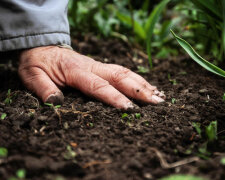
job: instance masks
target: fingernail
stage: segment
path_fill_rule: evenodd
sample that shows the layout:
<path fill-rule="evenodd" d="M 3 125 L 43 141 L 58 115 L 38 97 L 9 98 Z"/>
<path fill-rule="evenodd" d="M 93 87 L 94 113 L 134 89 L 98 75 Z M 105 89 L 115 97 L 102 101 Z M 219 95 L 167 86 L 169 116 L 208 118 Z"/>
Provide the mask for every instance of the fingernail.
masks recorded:
<path fill-rule="evenodd" d="M 50 103 L 54 105 L 62 105 L 64 101 L 64 96 L 62 92 L 56 92 L 56 93 L 49 95 L 45 102 L 48 103 Z"/>
<path fill-rule="evenodd" d="M 161 98 L 155 95 L 152 95 L 152 100 L 156 102 L 156 103 L 160 103 L 165 101 Z"/>
<path fill-rule="evenodd" d="M 133 103 L 132 102 L 128 102 L 124 107 L 124 109 L 133 109 L 134 107 Z"/>

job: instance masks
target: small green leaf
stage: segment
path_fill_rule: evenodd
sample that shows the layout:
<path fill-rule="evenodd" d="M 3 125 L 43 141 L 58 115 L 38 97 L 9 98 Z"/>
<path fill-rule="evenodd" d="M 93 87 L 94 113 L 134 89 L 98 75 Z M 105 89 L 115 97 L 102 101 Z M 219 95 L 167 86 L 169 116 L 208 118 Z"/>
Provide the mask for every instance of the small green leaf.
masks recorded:
<path fill-rule="evenodd" d="M 19 179 L 24 179 L 26 176 L 26 170 L 24 169 L 21 169 L 17 170 L 16 174 Z"/>
<path fill-rule="evenodd" d="M 200 136 L 201 136 L 201 125 L 202 124 L 198 123 L 193 122 L 192 125 Z"/>
<path fill-rule="evenodd" d="M 53 104 L 49 103 L 44 103 L 46 106 L 53 107 Z"/>
<path fill-rule="evenodd" d="M 141 73 L 148 73 L 149 71 L 149 69 L 142 66 L 137 66 L 138 71 L 136 72 Z"/>
<path fill-rule="evenodd" d="M 0 157 L 7 157 L 8 153 L 8 150 L 6 148 L 2 147 L 0 147 Z"/>
<path fill-rule="evenodd" d="M 225 100 L 225 92 L 222 98 L 223 100 L 224 102 Z"/>
<path fill-rule="evenodd" d="M 121 117 L 122 117 L 123 120 L 125 118 L 129 116 L 128 115 L 127 113 L 123 113 Z"/>
<path fill-rule="evenodd" d="M 142 118 L 141 117 L 141 114 L 139 113 L 135 113 L 135 117 L 138 119 Z"/>
<path fill-rule="evenodd" d="M 222 159 L 221 157 L 220 163 L 223 165 L 225 165 L 225 157 L 223 157 Z"/>
<path fill-rule="evenodd" d="M 166 177 L 161 178 L 160 180 L 207 180 L 200 177 L 190 175 L 176 174 L 175 175 L 171 175 Z"/>
<path fill-rule="evenodd" d="M 53 107 L 56 108 L 56 109 L 61 107 L 61 105 L 57 105 Z"/>
<path fill-rule="evenodd" d="M 6 118 L 7 114 L 5 113 L 4 112 L 1 116 L 1 120 L 4 120 Z"/>
<path fill-rule="evenodd" d="M 173 98 L 171 100 L 172 104 L 175 104 L 176 100 L 177 99 Z"/>
<path fill-rule="evenodd" d="M 206 128 L 206 134 L 209 140 L 209 141 L 213 141 L 217 139 L 217 121 L 212 121 Z"/>
<path fill-rule="evenodd" d="M 171 32 L 181 46 L 190 56 L 193 60 L 194 60 L 200 65 L 204 68 L 211 72 L 221 76 L 224 77 L 225 77 L 225 71 L 224 71 L 218 67 L 204 59 L 192 48 L 190 44 L 183 39 L 179 37 L 171 30 Z"/>

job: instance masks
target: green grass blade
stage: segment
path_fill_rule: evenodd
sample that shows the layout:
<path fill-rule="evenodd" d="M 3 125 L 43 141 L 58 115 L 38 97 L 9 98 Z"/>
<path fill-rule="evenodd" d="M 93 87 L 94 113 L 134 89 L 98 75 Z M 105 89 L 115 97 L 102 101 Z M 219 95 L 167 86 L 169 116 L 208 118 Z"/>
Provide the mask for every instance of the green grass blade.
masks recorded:
<path fill-rule="evenodd" d="M 222 35 L 223 40 L 222 38 L 223 48 L 224 53 L 223 51 L 224 56 L 223 56 L 225 59 L 225 0 L 222 0 L 222 4 L 223 8 L 222 6 L 223 16 L 223 31 L 222 33 L 223 37 Z"/>
<path fill-rule="evenodd" d="M 214 73 L 223 77 L 225 77 L 225 71 L 224 71 L 218 67 L 209 62 L 201 57 L 191 46 L 190 44 L 181 38 L 179 37 L 171 30 L 171 32 L 183 49 L 189 54 L 191 58 L 204 68 L 213 73 Z"/>
<path fill-rule="evenodd" d="M 150 66 L 151 69 L 153 67 L 152 62 L 151 50 L 152 50 L 151 44 L 151 40 L 153 35 L 153 31 L 156 23 L 161 13 L 167 4 L 170 0 L 164 0 L 156 6 L 153 11 L 149 16 L 145 26 L 145 30 L 147 33 L 147 43 L 146 41 L 148 57 Z"/>
<path fill-rule="evenodd" d="M 218 18 L 221 20 L 222 19 L 222 15 L 219 9 L 219 6 L 215 3 L 213 1 L 207 0 L 191 0 L 192 2 L 193 3 L 199 8 L 205 12 L 206 14 L 211 16 L 215 18 L 215 21 L 217 17 Z"/>
<path fill-rule="evenodd" d="M 134 19 L 134 31 L 135 33 L 140 39 L 145 40 L 146 38 L 146 34 L 143 27 L 136 21 Z M 132 26 L 132 19 L 129 15 L 123 14 L 118 11 L 117 14 L 118 19 L 125 24 L 130 25 L 128 26 Z"/>

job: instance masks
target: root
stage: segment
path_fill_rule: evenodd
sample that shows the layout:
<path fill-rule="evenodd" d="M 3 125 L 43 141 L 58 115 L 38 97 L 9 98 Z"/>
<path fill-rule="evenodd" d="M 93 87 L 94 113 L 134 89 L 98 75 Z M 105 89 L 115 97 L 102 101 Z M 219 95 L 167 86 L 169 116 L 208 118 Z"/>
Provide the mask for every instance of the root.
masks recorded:
<path fill-rule="evenodd" d="M 87 168 L 95 165 L 108 164 L 112 163 L 111 162 L 111 160 L 106 160 L 104 161 L 93 161 L 89 162 L 82 166 L 83 168 Z"/>
<path fill-rule="evenodd" d="M 159 159 L 161 167 L 164 169 L 176 168 L 176 167 L 184 165 L 200 160 L 200 158 L 195 156 L 196 157 L 192 157 L 188 158 L 172 163 L 169 164 L 165 159 L 163 156 L 163 155 L 160 151 L 155 148 L 151 148 L 148 150 L 153 151 L 154 151 Z"/>

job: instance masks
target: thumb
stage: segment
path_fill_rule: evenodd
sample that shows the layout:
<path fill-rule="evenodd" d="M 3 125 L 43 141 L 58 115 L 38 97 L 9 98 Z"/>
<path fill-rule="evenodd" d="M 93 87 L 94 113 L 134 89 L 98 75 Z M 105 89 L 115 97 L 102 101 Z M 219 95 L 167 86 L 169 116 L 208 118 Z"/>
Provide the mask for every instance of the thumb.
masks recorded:
<path fill-rule="evenodd" d="M 19 69 L 19 74 L 23 82 L 28 89 L 35 93 L 38 97 L 42 99 L 42 101 L 47 103 L 51 103 L 55 105 L 62 104 L 64 100 L 64 97 L 62 93 L 59 89 L 55 84 L 43 70 L 37 67 L 31 67 L 33 68 L 25 69 Z"/>

